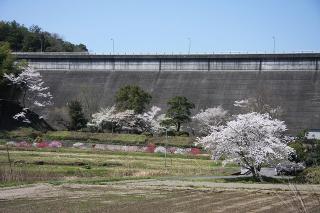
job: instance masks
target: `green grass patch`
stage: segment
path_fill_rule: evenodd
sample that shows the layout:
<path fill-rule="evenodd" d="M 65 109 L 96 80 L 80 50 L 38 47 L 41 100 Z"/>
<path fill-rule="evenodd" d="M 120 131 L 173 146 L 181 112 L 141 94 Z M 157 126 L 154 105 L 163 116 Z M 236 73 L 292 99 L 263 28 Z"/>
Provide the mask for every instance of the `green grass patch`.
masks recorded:
<path fill-rule="evenodd" d="M 98 154 L 113 155 L 132 156 L 159 157 L 163 157 L 166 155 L 163 153 L 159 153 L 137 152 L 130 152 L 112 151 L 108 150 L 86 149 L 81 149 L 68 147 L 58 148 L 45 148 L 27 147 L 29 148 L 21 147 L 9 147 L 9 150 L 14 151 L 30 151 L 34 152 L 33 155 L 37 155 L 36 153 L 46 152 L 55 153 L 77 153 Z M 167 155 L 168 159 L 172 158 L 189 159 L 195 159 L 210 160 L 210 156 L 208 155 L 195 155 L 175 154 L 167 153 Z M 211 161 L 218 166 L 221 166 L 221 161 Z M 6 150 L 6 146 L 0 144 L 0 150 Z"/>
<path fill-rule="evenodd" d="M 170 177 L 224 175 L 229 175 L 240 168 L 234 167 L 221 167 L 221 162 L 213 161 L 207 156 L 168 155 L 165 168 L 165 159 L 164 154 L 142 153 L 117 152 L 89 150 L 84 150 L 72 148 L 50 149 L 22 148 L 10 148 L 9 152 L 14 168 L 14 175 L 10 174 L 8 161 L 5 146 L 0 146 L 0 164 L 1 174 L 6 174 L 1 177 L 0 182 L 6 185 L 18 183 L 21 184 L 37 182 L 60 181 L 65 181 L 71 179 L 75 181 L 82 179 L 103 179 L 110 180 L 135 179 L 157 177 Z"/>
<path fill-rule="evenodd" d="M 146 136 L 144 135 L 131 134 L 103 133 L 78 132 L 72 131 L 51 131 L 53 132 L 48 132 L 42 136 L 45 137 L 43 138 L 50 140 L 66 140 L 79 141 L 83 141 L 91 143 L 97 143 L 97 142 L 101 143 L 118 144 L 120 143 L 124 145 L 139 145 L 146 144 Z"/>
<path fill-rule="evenodd" d="M 160 146 L 174 146 L 184 148 L 189 148 L 194 146 L 194 138 L 190 137 L 176 136 L 169 136 L 167 141 L 165 136 L 157 137 L 148 137 L 145 135 L 134 134 L 102 133 L 81 132 L 75 131 L 51 131 L 44 133 L 34 130 L 30 128 L 21 128 L 11 131 L 0 131 L 0 138 L 10 140 L 21 140 L 34 141 L 35 138 L 40 137 L 46 140 L 58 140 L 68 142 L 68 141 L 72 142 L 99 143 L 109 144 L 126 145 L 146 145 L 151 143 Z"/>

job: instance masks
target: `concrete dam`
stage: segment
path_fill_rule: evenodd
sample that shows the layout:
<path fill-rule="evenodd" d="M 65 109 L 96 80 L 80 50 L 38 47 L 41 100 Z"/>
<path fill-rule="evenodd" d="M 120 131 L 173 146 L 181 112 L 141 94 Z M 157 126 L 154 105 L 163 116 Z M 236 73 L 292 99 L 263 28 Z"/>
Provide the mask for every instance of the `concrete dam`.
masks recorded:
<path fill-rule="evenodd" d="M 290 133 L 294 134 L 305 128 L 320 128 L 320 79 L 319 75 L 320 53 L 270 54 L 214 54 L 168 55 L 100 55 L 73 53 L 15 53 L 17 59 L 24 59 L 28 61 L 30 66 L 40 71 L 46 83 L 54 97 L 54 105 L 49 111 L 53 111 L 65 107 L 70 100 L 80 99 L 89 104 L 92 112 L 102 107 L 113 105 L 115 92 L 121 87 L 130 84 L 139 85 L 153 96 L 151 105 L 156 105 L 165 110 L 167 100 L 174 96 L 179 95 L 185 96 L 196 105 L 195 113 L 202 109 L 221 105 L 232 113 L 236 110 L 233 105 L 234 101 L 257 96 L 257 92 L 263 92 L 268 103 L 273 106 L 281 106 L 284 111 L 283 119 L 286 123 Z"/>

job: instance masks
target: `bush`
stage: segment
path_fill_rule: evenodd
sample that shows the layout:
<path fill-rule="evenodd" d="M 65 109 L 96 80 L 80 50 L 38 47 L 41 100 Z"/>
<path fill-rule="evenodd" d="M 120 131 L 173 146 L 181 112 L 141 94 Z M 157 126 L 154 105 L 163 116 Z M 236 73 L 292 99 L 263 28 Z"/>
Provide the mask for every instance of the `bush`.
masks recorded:
<path fill-rule="evenodd" d="M 296 178 L 297 181 L 301 183 L 318 184 L 320 184 L 320 167 L 310 167 L 305 170 L 299 175 Z"/>
<path fill-rule="evenodd" d="M 302 162 L 306 160 L 307 155 L 307 151 L 306 147 L 304 147 L 303 143 L 300 141 L 295 141 L 289 144 L 290 147 L 295 149 L 296 152 L 290 156 L 290 161 L 298 162 Z"/>
<path fill-rule="evenodd" d="M 196 155 L 201 154 L 201 150 L 198 148 L 191 148 L 191 154 Z"/>
<path fill-rule="evenodd" d="M 11 131 L 4 131 L 0 133 L 1 138 L 14 139 L 29 140 L 33 140 L 38 137 L 41 137 L 42 133 L 42 132 L 35 130 L 31 128 L 19 128 L 19 129 Z"/>
<path fill-rule="evenodd" d="M 162 146 L 159 146 L 155 148 L 154 151 L 156 153 L 166 153 L 166 148 Z"/>
<path fill-rule="evenodd" d="M 155 149 L 156 149 L 156 145 L 154 144 L 148 144 L 147 147 L 146 152 L 153 153 L 154 153 Z"/>
<path fill-rule="evenodd" d="M 164 136 L 165 138 L 166 134 L 168 136 L 175 136 L 175 131 L 169 130 L 168 129 L 167 133 L 164 131 L 160 133 L 160 136 Z"/>
<path fill-rule="evenodd" d="M 31 147 L 31 144 L 25 141 L 23 141 L 18 143 L 17 142 L 16 147 L 21 147 L 26 148 Z"/>
<path fill-rule="evenodd" d="M 171 131 L 167 131 L 167 136 L 176 136 L 185 137 L 189 137 L 189 133 L 184 131 L 181 131 L 177 132 L 179 131 L 175 131 L 169 130 Z M 161 133 L 160 136 L 166 136 L 166 132 L 165 131 Z"/>
<path fill-rule="evenodd" d="M 53 141 L 49 143 L 48 147 L 53 148 L 61 148 L 62 147 L 62 143 L 58 141 Z"/>
<path fill-rule="evenodd" d="M 42 142 L 36 143 L 36 147 L 39 148 L 45 148 L 49 147 L 49 144 L 47 142 L 43 141 Z"/>
<path fill-rule="evenodd" d="M 189 133 L 184 131 L 179 131 L 181 132 L 175 132 L 175 136 L 188 137 L 189 137 Z"/>
<path fill-rule="evenodd" d="M 140 135 L 143 135 L 147 137 L 153 137 L 153 134 L 149 132 L 144 132 Z"/>

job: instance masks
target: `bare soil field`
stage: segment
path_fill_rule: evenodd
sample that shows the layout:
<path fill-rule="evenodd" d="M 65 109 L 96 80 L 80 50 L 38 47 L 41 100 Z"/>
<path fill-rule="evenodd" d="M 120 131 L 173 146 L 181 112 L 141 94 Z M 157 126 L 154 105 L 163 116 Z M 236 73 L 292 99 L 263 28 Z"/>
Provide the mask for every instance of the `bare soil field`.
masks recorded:
<path fill-rule="evenodd" d="M 48 184 L 37 184 L 18 187 L 9 187 L 0 189 L 0 212 L 109 212 L 131 212 L 135 213 L 154 212 L 163 212 L 167 213 L 180 212 L 264 212 L 320 212 L 320 193 L 319 186 L 307 185 L 292 186 L 265 184 L 217 183 L 164 180 L 143 180 L 139 181 L 125 181 L 109 183 L 102 185 L 66 184 L 57 186 Z"/>

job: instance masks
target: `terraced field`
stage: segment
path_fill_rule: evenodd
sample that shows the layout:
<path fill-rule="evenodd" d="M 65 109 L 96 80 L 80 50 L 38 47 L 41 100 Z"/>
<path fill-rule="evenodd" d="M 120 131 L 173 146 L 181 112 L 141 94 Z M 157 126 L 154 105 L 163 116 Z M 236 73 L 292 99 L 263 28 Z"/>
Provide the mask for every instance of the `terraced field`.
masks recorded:
<path fill-rule="evenodd" d="M 166 159 L 164 154 L 148 153 L 136 153 L 116 152 L 96 150 L 86 150 L 71 148 L 48 149 L 28 148 L 11 148 L 9 152 L 12 163 L 13 173 L 10 173 L 6 148 L 0 145 L 0 186 L 5 186 L 18 185 L 27 183 L 48 182 L 58 181 L 63 183 L 72 181 L 77 183 L 80 181 L 88 183 L 105 181 L 119 179 L 132 179 L 173 176 L 229 175 L 240 170 L 236 165 L 229 165 L 222 167 L 220 162 L 215 162 L 210 160 L 209 156 L 198 156 L 169 154 Z"/>
<path fill-rule="evenodd" d="M 191 186 L 169 186 L 167 185 L 151 184 L 159 181 L 148 180 L 150 181 L 121 182 L 104 185 L 85 185 L 67 184 L 56 186 L 41 184 L 20 188 L 0 189 L 0 212 L 92 212 L 130 212 L 134 213 L 155 212 L 163 212 L 167 213 L 180 212 L 267 212 L 320 212 L 320 207 L 319 194 L 312 190 L 291 191 L 285 190 L 276 190 L 246 189 L 235 186 L 231 189 L 204 186 L 200 187 Z"/>
<path fill-rule="evenodd" d="M 129 153 L 94 150 L 86 150 L 71 148 L 50 149 L 26 148 L 10 148 L 9 152 L 12 166 L 12 172 L 9 167 L 6 148 L 0 145 L 0 212 L 26 213 L 37 212 L 41 213 L 62 212 L 128 212 L 136 213 L 159 212 L 171 213 L 176 212 L 270 212 L 320 212 L 320 185 L 299 185 L 288 187 L 285 179 L 274 179 L 261 183 L 252 182 L 250 178 L 242 183 L 242 179 L 223 179 L 224 176 L 229 176 L 240 168 L 232 164 L 223 167 L 219 161 L 214 162 L 207 156 L 177 155 L 168 155 L 166 160 L 163 154 L 147 153 Z"/>

